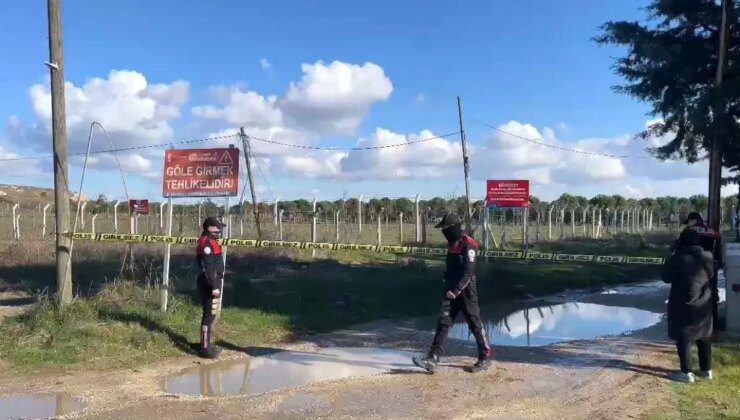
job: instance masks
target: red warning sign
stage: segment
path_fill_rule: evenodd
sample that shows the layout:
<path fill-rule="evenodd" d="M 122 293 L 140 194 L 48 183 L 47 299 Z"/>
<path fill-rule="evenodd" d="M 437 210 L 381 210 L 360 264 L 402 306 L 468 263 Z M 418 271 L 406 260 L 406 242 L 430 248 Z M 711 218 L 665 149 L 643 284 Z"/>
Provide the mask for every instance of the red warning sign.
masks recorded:
<path fill-rule="evenodd" d="M 487 180 L 487 186 L 486 205 L 491 208 L 529 207 L 529 184 L 529 180 Z"/>
<path fill-rule="evenodd" d="M 165 155 L 163 183 L 163 196 L 167 198 L 172 197 L 221 197 L 238 195 L 239 163 L 239 150 L 235 148 L 219 148 L 217 149 L 174 149 L 166 150 Z"/>
<path fill-rule="evenodd" d="M 142 200 L 129 200 L 129 206 L 131 215 L 141 214 L 142 215 L 149 215 L 149 202 L 146 198 Z"/>

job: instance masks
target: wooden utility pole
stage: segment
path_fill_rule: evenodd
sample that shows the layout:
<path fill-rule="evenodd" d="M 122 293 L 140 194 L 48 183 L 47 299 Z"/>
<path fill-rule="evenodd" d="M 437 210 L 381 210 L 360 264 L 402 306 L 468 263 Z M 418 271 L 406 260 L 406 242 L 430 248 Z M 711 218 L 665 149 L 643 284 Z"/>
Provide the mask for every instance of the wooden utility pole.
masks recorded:
<path fill-rule="evenodd" d="M 258 238 L 260 240 L 262 239 L 262 235 L 260 221 L 255 189 L 251 168 L 249 139 L 246 135 L 243 126 L 240 130 L 240 135 L 243 145 L 245 161 L 246 161 L 247 172 L 253 206 L 253 210 L 256 226 Z"/>
<path fill-rule="evenodd" d="M 708 221 L 709 227 L 717 231 L 721 230 L 721 178 L 722 166 L 721 133 L 719 132 L 717 119 L 722 117 L 725 113 L 717 109 L 722 105 L 715 102 L 714 123 L 714 135 L 711 146 L 710 153 L 709 176 L 709 192 Z M 715 89 L 719 93 L 723 81 L 724 67 L 726 58 L 728 31 L 728 17 L 731 6 L 731 0 L 722 0 L 722 15 L 719 39 L 718 63 L 715 81 Z"/>
<path fill-rule="evenodd" d="M 69 304 L 72 299 L 72 271 L 71 266 L 70 207 L 68 185 L 67 143 L 66 134 L 66 126 L 63 63 L 62 45 L 60 0 L 47 0 L 50 61 L 45 64 L 49 67 L 51 78 L 52 126 L 53 139 L 55 202 L 56 250 L 56 264 L 57 298 L 60 304 Z"/>
<path fill-rule="evenodd" d="M 469 170 L 469 160 L 466 139 L 463 125 L 462 110 L 461 99 L 458 95 L 457 100 L 459 121 L 460 133 L 463 157 L 465 184 L 466 198 L 466 212 L 464 216 L 466 224 L 466 229 L 468 233 L 472 233 L 472 213 L 470 195 Z"/>

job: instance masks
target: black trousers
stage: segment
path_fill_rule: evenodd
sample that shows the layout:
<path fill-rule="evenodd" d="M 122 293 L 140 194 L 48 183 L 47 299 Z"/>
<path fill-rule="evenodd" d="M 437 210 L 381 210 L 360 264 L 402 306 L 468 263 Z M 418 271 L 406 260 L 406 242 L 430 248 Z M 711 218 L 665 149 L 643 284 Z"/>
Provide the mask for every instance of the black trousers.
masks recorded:
<path fill-rule="evenodd" d="M 677 348 L 681 371 L 685 373 L 691 372 L 692 368 L 691 349 L 692 345 L 692 341 L 679 340 L 677 343 Z M 709 339 L 701 339 L 694 342 L 697 344 L 700 366 L 701 371 L 707 371 L 711 370 L 711 343 Z"/>
<path fill-rule="evenodd" d="M 491 357 L 491 349 L 484 331 L 480 315 L 480 310 L 476 293 L 467 289 L 459 296 L 453 300 L 445 298 L 441 304 L 440 315 L 430 353 L 437 356 L 444 354 L 445 352 L 449 331 L 460 312 L 464 315 L 470 330 L 475 337 L 478 348 L 478 358 L 483 359 Z"/>
<path fill-rule="evenodd" d="M 212 335 L 213 323 L 215 319 L 215 315 L 212 308 L 213 300 L 212 289 L 206 280 L 206 276 L 202 271 L 197 278 L 197 289 L 202 309 L 200 343 L 202 348 L 206 348 L 209 347 Z"/>

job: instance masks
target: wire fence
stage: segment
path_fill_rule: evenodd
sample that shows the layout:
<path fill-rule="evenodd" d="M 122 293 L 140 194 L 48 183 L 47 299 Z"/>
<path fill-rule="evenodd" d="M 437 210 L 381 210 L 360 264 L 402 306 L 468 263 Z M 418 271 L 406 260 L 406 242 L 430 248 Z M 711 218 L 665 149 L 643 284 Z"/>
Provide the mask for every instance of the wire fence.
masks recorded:
<path fill-rule="evenodd" d="M 444 215 L 456 209 L 430 209 L 424 202 L 414 203 L 404 211 L 374 208 L 364 203 L 359 207 L 355 201 L 327 211 L 317 206 L 315 211 L 292 209 L 288 206 L 260 204 L 256 215 L 253 207 L 246 205 L 230 207 L 228 216 L 224 208 L 213 203 L 173 205 L 172 234 L 178 236 L 199 236 L 203 219 L 210 216 L 220 217 L 228 226 L 226 233 L 230 238 L 255 239 L 260 231 L 262 239 L 271 240 L 392 245 L 444 245 L 444 237 L 434 227 Z M 680 226 L 677 218 L 657 213 L 655 209 L 641 208 L 607 209 L 598 207 L 570 208 L 547 205 L 521 209 L 490 209 L 477 206 L 473 212 L 471 222 L 472 235 L 485 249 L 524 247 L 532 244 L 565 241 L 586 238 L 608 240 L 622 235 L 677 230 Z M 109 233 L 135 233 L 149 235 L 165 234 L 167 212 L 166 204 L 151 203 L 149 214 L 131 217 L 127 203 L 108 203 L 84 202 L 79 206 L 72 204 L 72 210 L 80 212 L 76 232 Z M 55 233 L 53 206 L 35 203 L 6 203 L 0 203 L 0 240 L 53 240 Z M 732 220 L 727 219 L 726 227 L 731 227 Z M 257 230 L 257 217 L 260 221 Z"/>

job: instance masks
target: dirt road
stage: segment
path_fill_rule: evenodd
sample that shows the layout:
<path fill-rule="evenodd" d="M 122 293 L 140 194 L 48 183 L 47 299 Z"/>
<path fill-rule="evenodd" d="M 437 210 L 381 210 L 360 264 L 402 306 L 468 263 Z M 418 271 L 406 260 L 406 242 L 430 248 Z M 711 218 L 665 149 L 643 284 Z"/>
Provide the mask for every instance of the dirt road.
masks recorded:
<path fill-rule="evenodd" d="M 474 350 L 466 346 L 453 347 L 451 357 L 437 373 L 430 375 L 415 369 L 405 369 L 386 374 L 324 382 L 259 395 L 209 398 L 167 395 L 161 387 L 164 376 L 201 362 L 194 358 L 183 358 L 131 371 L 47 374 L 22 378 L 0 378 L 0 394 L 63 392 L 83 399 L 87 406 L 86 410 L 68 417 L 91 419 L 116 419 L 287 418 L 544 418 L 634 418 L 647 411 L 671 406 L 670 384 L 664 378 L 672 364 L 673 346 L 663 340 L 665 327 L 662 323 L 627 336 L 577 341 L 542 347 L 495 347 L 495 368 L 486 373 L 475 375 L 465 372 L 463 367 L 473 363 Z M 294 350 L 313 351 L 323 346 L 338 347 L 375 347 L 423 352 L 429 343 L 430 333 L 414 328 L 413 320 L 390 322 L 384 321 L 310 338 L 289 348 Z M 620 293 L 579 296 L 579 301 L 628 306 L 657 311 L 663 308 L 664 291 L 655 291 L 636 295 Z M 235 349 L 225 352 L 225 358 L 244 358 L 266 349 Z"/>

